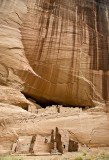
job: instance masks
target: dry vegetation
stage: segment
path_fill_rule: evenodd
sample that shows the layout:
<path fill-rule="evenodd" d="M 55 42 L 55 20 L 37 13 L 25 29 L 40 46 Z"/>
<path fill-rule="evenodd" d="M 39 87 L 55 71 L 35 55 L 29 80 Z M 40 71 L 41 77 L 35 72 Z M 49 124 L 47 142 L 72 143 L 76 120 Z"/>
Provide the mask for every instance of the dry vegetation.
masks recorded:
<path fill-rule="evenodd" d="M 109 153 L 102 151 L 104 152 L 93 153 L 83 152 L 67 153 L 61 156 L 22 156 L 22 157 L 20 156 L 16 157 L 14 156 L 0 157 L 0 160 L 109 160 Z"/>
<path fill-rule="evenodd" d="M 23 158 L 19 157 L 5 156 L 7 157 L 0 157 L 0 160 L 23 160 Z"/>

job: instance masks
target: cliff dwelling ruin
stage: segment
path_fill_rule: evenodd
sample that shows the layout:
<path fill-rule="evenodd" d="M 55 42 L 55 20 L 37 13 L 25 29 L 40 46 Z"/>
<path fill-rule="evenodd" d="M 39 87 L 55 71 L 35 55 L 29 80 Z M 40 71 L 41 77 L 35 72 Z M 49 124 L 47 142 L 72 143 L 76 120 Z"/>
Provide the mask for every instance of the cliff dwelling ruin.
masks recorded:
<path fill-rule="evenodd" d="M 68 152 L 74 152 L 79 150 L 77 145 L 85 145 L 88 147 L 109 147 L 109 0 L 0 0 L 0 155 L 9 155 L 10 153 L 14 155 L 24 154 L 29 155 L 43 155 L 62 154 Z"/>
<path fill-rule="evenodd" d="M 51 135 L 43 136 L 43 135 L 25 136 L 20 136 L 17 140 L 12 146 L 12 150 L 11 152 L 12 154 L 16 154 L 39 155 L 50 155 L 56 154 L 56 155 L 65 153 L 66 152 L 73 152 L 78 151 L 78 142 L 76 142 L 73 140 L 69 138 L 69 135 L 67 131 L 65 131 L 59 130 L 56 126 L 56 129 L 51 131 Z"/>
<path fill-rule="evenodd" d="M 86 106 L 71 106 L 67 105 L 55 104 L 51 104 L 54 102 L 49 102 L 49 100 L 47 104 L 45 103 L 43 103 L 39 102 L 39 104 L 36 102 L 37 101 L 31 98 L 27 98 L 29 102 L 29 103 L 25 109 L 26 110 L 29 112 L 38 114 L 39 112 L 39 114 L 43 113 L 48 112 L 49 115 L 50 111 L 52 113 L 61 113 L 59 114 L 64 113 L 68 113 L 73 112 L 73 108 L 75 110 L 81 111 L 80 112 L 84 110 L 86 111 L 91 108 L 92 108 L 94 107 Z"/>

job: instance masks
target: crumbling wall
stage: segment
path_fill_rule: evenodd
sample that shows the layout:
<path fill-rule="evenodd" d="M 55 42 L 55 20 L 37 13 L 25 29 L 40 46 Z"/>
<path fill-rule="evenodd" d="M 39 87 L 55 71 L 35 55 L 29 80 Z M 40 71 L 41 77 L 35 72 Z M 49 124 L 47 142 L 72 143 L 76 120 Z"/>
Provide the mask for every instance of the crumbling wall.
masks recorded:
<path fill-rule="evenodd" d="M 69 152 L 73 152 L 78 151 L 78 146 L 79 148 L 78 143 L 79 142 L 75 142 L 75 141 L 70 139 L 69 142 L 68 150 Z"/>
<path fill-rule="evenodd" d="M 20 136 L 18 139 L 18 140 L 15 152 L 18 154 L 28 154 L 30 150 L 31 140 L 32 140 L 32 136 Z"/>
<path fill-rule="evenodd" d="M 35 154 L 48 153 L 52 152 L 51 151 L 51 148 L 50 137 L 44 137 L 40 135 L 37 135 L 34 145 L 33 149 L 34 153 Z"/>

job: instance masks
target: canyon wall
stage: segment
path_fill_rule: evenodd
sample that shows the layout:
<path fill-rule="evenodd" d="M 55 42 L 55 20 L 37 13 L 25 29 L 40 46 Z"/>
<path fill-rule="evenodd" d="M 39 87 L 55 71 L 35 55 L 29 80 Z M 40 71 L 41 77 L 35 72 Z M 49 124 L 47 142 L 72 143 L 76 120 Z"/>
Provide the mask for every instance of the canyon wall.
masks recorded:
<path fill-rule="evenodd" d="M 25 144 L 28 139 L 26 140 L 25 136 L 41 135 L 43 137 L 49 136 L 51 135 L 51 131 L 56 129 L 55 128 L 57 127 L 65 133 L 67 131 L 70 137 L 71 138 L 78 142 L 80 146 L 85 145 L 90 148 L 91 147 L 109 147 L 109 112 L 107 115 L 104 111 L 83 112 L 79 110 L 71 108 L 70 107 L 69 112 L 65 113 L 59 113 L 46 111 L 46 113 L 40 112 L 37 114 L 33 114 L 24 110 L 23 109 L 13 105 L 9 105 L 4 103 L 0 103 L 0 154 L 7 154 L 11 153 L 12 146 L 17 140 L 20 136 L 24 137 L 25 138 L 24 145 L 24 148 L 28 146 Z"/>
<path fill-rule="evenodd" d="M 109 62 L 108 37 L 109 4 L 108 0 L 29 0 L 0 0 L 0 152 L 11 150 L 11 146 L 20 135 L 25 136 L 37 134 L 49 135 L 52 129 L 58 127 L 69 132 L 72 138 L 76 137 L 81 144 L 96 146 L 109 146 L 109 138 L 108 134 L 109 130 L 109 121 L 108 119 L 109 115 L 104 111 L 108 111 L 108 105 L 109 95 L 108 90 L 109 84 Z M 38 115 L 30 113 L 21 108 L 27 108 L 29 104 L 28 100 L 24 96 L 24 95 L 46 105 L 51 103 L 74 106 L 88 106 L 86 107 L 97 106 L 92 110 L 88 109 L 88 112 L 83 112 L 71 114 L 52 114 L 43 116 L 44 113 Z"/>
<path fill-rule="evenodd" d="M 68 0 L 70 1 L 62 0 L 30 0 L 10 1 L 4 0 L 6 1 L 0 1 L 0 34 L 1 38 L 0 45 L 0 84 L 11 86 L 20 90 L 27 95 L 41 102 L 45 103 L 49 102 L 54 103 L 59 103 L 67 105 L 86 106 L 94 106 L 100 103 L 104 103 L 108 104 L 109 95 L 108 92 L 108 71 L 109 67 L 108 62 L 109 58 L 108 47 L 108 19 L 109 3 L 105 0 L 86 0 L 83 2 L 79 0 Z"/>
<path fill-rule="evenodd" d="M 28 72 L 27 74 L 22 76 L 22 80 L 25 81 L 25 87 L 24 92 L 31 95 L 37 99 L 45 101 L 50 101 L 65 104 L 80 106 L 94 106 L 98 102 L 108 103 L 108 71 L 109 67 L 108 63 L 109 59 L 108 46 L 108 18 L 109 4 L 107 1 L 97 0 L 99 1 L 85 0 L 84 2 L 79 0 L 50 0 L 46 1 L 40 0 L 35 0 L 31 1 L 27 1 L 26 3 L 28 10 L 21 30 L 22 34 L 22 41 L 25 49 L 25 53 L 28 60 L 30 64 L 33 69 L 40 77 L 30 76 Z"/>

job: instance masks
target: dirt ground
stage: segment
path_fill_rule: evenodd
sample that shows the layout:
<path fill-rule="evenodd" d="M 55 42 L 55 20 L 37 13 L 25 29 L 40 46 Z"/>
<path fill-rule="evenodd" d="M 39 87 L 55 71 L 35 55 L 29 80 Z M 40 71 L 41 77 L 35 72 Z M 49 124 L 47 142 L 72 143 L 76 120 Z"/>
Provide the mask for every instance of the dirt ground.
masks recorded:
<path fill-rule="evenodd" d="M 62 155 L 58 155 L 44 156 L 23 156 L 22 159 L 25 160 L 71 160 L 69 159 L 74 160 L 72 158 L 76 159 L 74 158 L 82 156 L 82 153 L 78 153 L 76 152 L 74 153 L 67 153 Z"/>
<path fill-rule="evenodd" d="M 62 155 L 58 155 L 42 156 L 22 156 L 22 159 L 25 160 L 87 160 L 85 159 L 90 160 L 109 160 L 109 148 L 95 148 L 91 149 L 88 149 L 90 150 L 84 149 L 80 152 L 79 152 L 66 153 Z M 79 158 L 81 157 L 82 159 Z"/>

